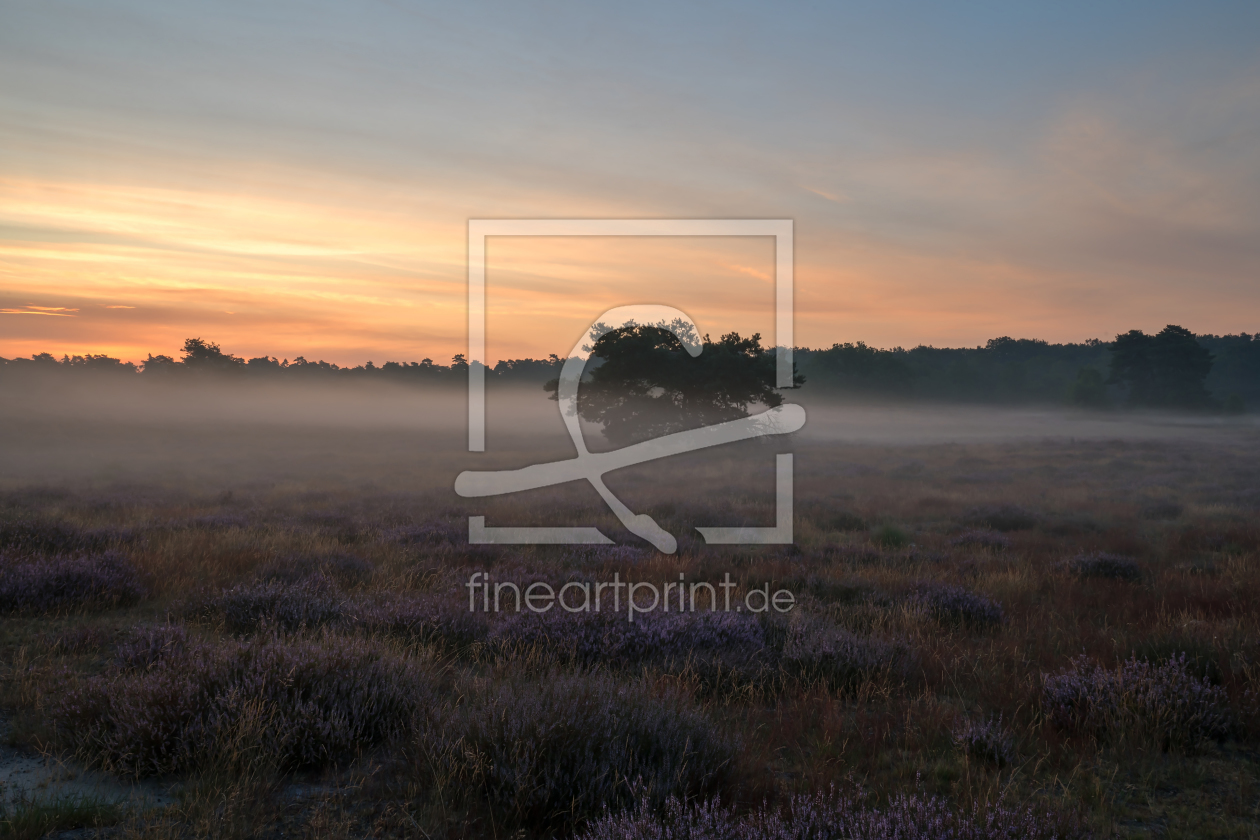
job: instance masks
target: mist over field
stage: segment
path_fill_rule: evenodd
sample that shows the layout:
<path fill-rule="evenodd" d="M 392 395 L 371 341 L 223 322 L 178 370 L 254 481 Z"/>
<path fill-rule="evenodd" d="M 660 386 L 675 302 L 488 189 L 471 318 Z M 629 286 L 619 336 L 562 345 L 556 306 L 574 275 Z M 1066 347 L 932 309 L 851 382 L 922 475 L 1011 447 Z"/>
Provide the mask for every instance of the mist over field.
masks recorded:
<path fill-rule="evenodd" d="M 243 382 L 210 377 L 189 381 L 121 381 L 91 376 L 69 381 L 36 377 L 10 379 L 0 406 L 0 480 L 7 484 L 88 480 L 208 482 L 216 486 L 298 477 L 343 476 L 354 481 L 405 482 L 430 491 L 452 486 L 455 473 L 482 463 L 524 465 L 539 460 L 572 457 L 573 451 L 556 403 L 538 386 L 490 384 L 487 389 L 487 452 L 467 453 L 467 388 L 364 382 Z M 808 421 L 800 433 L 765 443 L 779 451 L 817 447 L 888 447 L 1082 440 L 1218 442 L 1237 439 L 1260 428 L 1258 416 L 1224 417 L 1185 412 L 1085 411 L 1068 408 L 967 405 L 811 394 L 808 386 L 788 396 L 806 408 Z M 597 425 L 582 423 L 591 451 L 610 449 Z M 756 451 L 756 443 L 723 446 L 720 457 L 731 451 Z"/>

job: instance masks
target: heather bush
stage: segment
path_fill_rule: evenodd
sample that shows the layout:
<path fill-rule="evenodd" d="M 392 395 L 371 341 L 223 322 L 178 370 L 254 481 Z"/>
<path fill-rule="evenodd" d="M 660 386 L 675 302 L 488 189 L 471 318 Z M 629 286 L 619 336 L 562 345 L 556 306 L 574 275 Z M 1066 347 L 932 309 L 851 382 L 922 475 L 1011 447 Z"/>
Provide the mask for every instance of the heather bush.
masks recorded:
<path fill-rule="evenodd" d="M 1035 514 L 1019 506 L 1005 504 L 994 506 L 971 508 L 964 517 L 965 524 L 1006 532 L 1031 529 L 1037 525 L 1038 519 Z"/>
<path fill-rule="evenodd" d="M 276 582 L 260 582 L 238 585 L 211 599 L 207 606 L 212 611 L 222 615 L 229 630 L 244 632 L 268 628 L 275 628 L 287 631 L 317 627 L 339 621 L 344 616 L 346 598 L 331 579 L 320 572 L 291 584 Z"/>
<path fill-rule="evenodd" d="M 1183 654 L 1159 664 L 1131 658 L 1112 670 L 1082 656 L 1060 674 L 1044 676 L 1043 709 L 1050 721 L 1064 729 L 1089 733 L 1102 740 L 1130 740 L 1154 745 L 1163 750 L 1193 749 L 1210 740 L 1221 740 L 1231 734 L 1235 720 L 1225 690 L 1191 674 Z"/>
<path fill-rule="evenodd" d="M 843 532 L 860 531 L 867 529 L 867 523 L 861 516 L 847 511 L 833 511 L 828 513 L 822 513 L 815 519 L 819 526 L 826 530 Z"/>
<path fill-rule="evenodd" d="M 7 550 L 13 554 L 27 555 L 34 554 L 63 554 L 87 551 L 98 551 L 106 547 L 108 540 L 108 533 L 86 533 L 77 528 L 61 522 L 41 520 L 21 520 L 0 523 L 0 550 Z"/>
<path fill-rule="evenodd" d="M 999 532 L 988 530 L 971 529 L 963 532 L 949 540 L 951 546 L 995 550 L 1003 550 L 1009 548 L 1011 544 L 1010 538 Z"/>
<path fill-rule="evenodd" d="M 1082 579 L 1093 578 L 1134 581 L 1141 579 L 1141 570 L 1134 560 L 1121 556 L 1102 552 L 1078 556 L 1066 562 L 1064 567 L 1070 573 Z"/>
<path fill-rule="evenodd" d="M 259 639 L 189 647 L 181 656 L 158 656 L 146 670 L 118 669 L 57 691 L 49 712 L 59 738 L 77 749 L 82 758 L 116 772 L 143 776 L 199 769 L 218 762 L 229 766 L 241 760 L 238 750 L 249 749 L 269 758 L 280 768 L 313 767 L 350 758 L 362 750 L 409 733 L 419 715 L 434 706 L 435 682 L 432 672 L 414 660 L 406 660 L 362 639 L 329 637 L 319 640 Z"/>
<path fill-rule="evenodd" d="M 623 685 L 606 675 L 556 675 L 537 683 L 509 684 L 488 690 L 454 709 L 420 743 L 423 765 L 451 780 L 460 788 L 477 791 L 507 825 L 549 831 L 570 827 L 599 814 L 605 807 L 625 808 L 641 797 L 657 806 L 671 796 L 690 797 L 713 794 L 729 776 L 739 744 L 681 697 L 652 695 L 643 684 Z"/>
<path fill-rule="evenodd" d="M 254 571 L 256 579 L 262 582 L 273 582 L 292 584 L 321 575 L 329 577 L 342 586 L 353 586 L 367 583 L 373 574 L 374 566 L 370 561 L 351 555 L 339 553 L 320 557 L 292 555 L 267 562 Z"/>
<path fill-rule="evenodd" d="M 1221 684 L 1224 677 L 1220 662 L 1220 654 L 1212 640 L 1205 635 L 1182 631 L 1158 634 L 1136 641 L 1132 646 L 1132 658 L 1157 663 L 1184 657 L 1187 670 L 1197 679 L 1207 679 L 1215 685 Z"/>
<path fill-rule="evenodd" d="M 385 529 L 381 532 L 381 537 L 385 541 L 405 546 L 425 546 L 458 545 L 466 542 L 464 529 L 452 524 L 440 522 L 402 526 Z"/>
<path fill-rule="evenodd" d="M 588 665 L 596 664 L 629 665 L 650 660 L 662 663 L 676 663 L 700 656 L 721 655 L 744 659 L 757 656 L 766 646 L 762 625 L 755 617 L 736 613 L 703 611 L 680 613 L 653 612 L 636 615 L 634 623 L 629 621 L 625 612 L 568 612 L 558 608 L 547 612 L 514 614 L 500 622 L 490 633 L 489 640 L 493 648 L 507 655 L 531 648 L 542 649 L 559 660 Z"/>
<path fill-rule="evenodd" d="M 122 669 L 147 669 L 166 659 L 183 655 L 189 647 L 189 637 L 186 628 L 181 625 L 164 624 L 139 626 L 132 629 L 125 640 L 115 648 L 115 664 Z"/>
<path fill-rule="evenodd" d="M 99 651 L 111 643 L 115 635 L 112 629 L 96 625 L 80 624 L 52 637 L 41 635 L 40 642 L 50 653 L 61 655 L 73 655 Z"/>
<path fill-rule="evenodd" d="M 630 546 L 582 546 L 569 549 L 564 553 L 565 560 L 579 564 L 604 565 L 632 565 L 640 563 L 652 557 L 653 551 Z"/>
<path fill-rule="evenodd" d="M 908 651 L 902 646 L 876 639 L 858 636 L 846 630 L 819 623 L 796 622 L 789 626 L 780 661 L 784 675 L 807 685 L 820 685 L 832 690 L 851 689 L 872 678 L 897 674 L 904 668 Z"/>
<path fill-rule="evenodd" d="M 189 519 L 184 522 L 185 526 L 211 530 L 245 529 L 251 525 L 249 519 L 243 516 L 227 514 L 213 514 Z"/>
<path fill-rule="evenodd" d="M 911 603 L 920 605 L 933 617 L 943 623 L 978 628 L 985 628 L 1000 625 L 1004 620 L 1004 614 L 1000 605 L 991 599 L 960 586 L 934 583 L 925 583 L 918 586 L 910 596 Z"/>
<path fill-rule="evenodd" d="M 891 549 L 902 548 L 909 544 L 910 540 L 908 535 L 901 529 L 892 525 L 883 525 L 874 532 L 871 538 L 873 543 L 883 549 Z"/>
<path fill-rule="evenodd" d="M 956 747 L 972 759 L 993 764 L 1001 767 L 1013 762 L 1015 757 L 1012 735 L 1002 726 L 1002 718 L 1000 714 L 997 718 L 970 719 L 960 722 L 950 733 Z"/>
<path fill-rule="evenodd" d="M 417 639 L 426 642 L 443 641 L 456 644 L 466 644 L 483 637 L 487 631 L 485 614 L 470 612 L 459 593 L 408 594 L 375 593 L 360 596 L 347 603 L 343 620 L 346 626 L 357 628 L 372 634 L 383 634 Z"/>
<path fill-rule="evenodd" d="M 1179 518 L 1184 511 L 1183 505 L 1173 502 L 1157 502 L 1145 506 L 1138 512 L 1142 519 L 1155 521 L 1172 520 Z"/>
<path fill-rule="evenodd" d="M 820 601 L 830 604 L 847 604 L 860 602 L 871 593 L 870 585 L 860 581 L 850 580 L 840 580 L 814 573 L 809 573 L 790 577 L 786 577 L 781 580 L 782 587 L 797 594 L 808 593 Z"/>
<path fill-rule="evenodd" d="M 124 556 L 114 551 L 101 554 L 63 556 L 22 561 L 9 556 L 0 556 L 0 612 L 48 612 L 88 607 L 108 607 L 128 605 L 139 601 L 148 592 L 139 572 Z"/>
<path fill-rule="evenodd" d="M 579 835 L 580 840 L 1016 840 L 1084 840 L 1092 835 L 1075 815 L 1009 805 L 1002 799 L 992 803 L 978 803 L 969 808 L 952 806 L 938 796 L 897 794 L 883 807 L 877 807 L 860 791 L 851 795 L 832 790 L 792 796 L 783 807 L 764 806 L 742 817 L 715 800 L 689 806 L 673 798 L 660 809 L 645 801 L 633 810 L 601 818 Z"/>

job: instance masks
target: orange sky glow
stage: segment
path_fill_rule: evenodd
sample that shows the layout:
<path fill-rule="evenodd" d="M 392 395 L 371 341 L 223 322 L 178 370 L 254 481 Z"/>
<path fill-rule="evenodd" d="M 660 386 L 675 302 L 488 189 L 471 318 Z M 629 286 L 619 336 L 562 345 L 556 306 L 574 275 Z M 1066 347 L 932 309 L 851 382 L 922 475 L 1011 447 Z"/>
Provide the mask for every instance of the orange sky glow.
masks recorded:
<path fill-rule="evenodd" d="M 176 355 L 186 337 L 203 337 L 240 356 L 322 359 L 344 365 L 449 358 L 466 350 L 466 228 L 473 218 L 787 218 L 795 220 L 795 344 L 814 348 L 858 339 L 876 346 L 973 346 L 1002 335 L 1070 342 L 1178 323 L 1200 333 L 1260 331 L 1260 69 L 1231 20 L 1170 18 L 1124 42 L 1128 18 L 1101 12 L 1092 27 L 993 16 L 1006 39 L 981 39 L 953 18 L 887 62 L 900 25 L 871 12 L 828 28 L 760 17 L 752 8 L 714 21 L 668 22 L 700 40 L 666 44 L 646 18 L 630 23 L 522 20 L 490 33 L 474 17 L 422 18 L 392 7 L 256 18 L 244 7 L 214 17 L 194 8 L 172 11 L 137 0 L 125 15 L 61 2 L 7 11 L 0 29 L 0 357 L 103 353 L 139 363 L 148 353 Z M 687 311 L 705 331 L 772 334 L 772 239 L 502 238 L 488 245 L 488 361 L 563 353 L 602 310 L 632 303 L 668 304 Z M 977 66 L 940 60 L 965 42 Z M 1018 67 L 998 49 L 1019 47 Z"/>

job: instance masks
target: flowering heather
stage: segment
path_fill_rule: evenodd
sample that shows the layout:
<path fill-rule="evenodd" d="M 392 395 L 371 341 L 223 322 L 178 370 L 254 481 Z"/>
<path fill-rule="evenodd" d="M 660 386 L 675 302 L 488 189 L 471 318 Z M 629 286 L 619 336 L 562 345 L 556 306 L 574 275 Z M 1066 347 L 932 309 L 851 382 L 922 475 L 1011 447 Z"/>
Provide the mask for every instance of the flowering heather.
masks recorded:
<path fill-rule="evenodd" d="M 319 557 L 293 555 L 270 561 L 256 569 L 255 576 L 258 581 L 292 584 L 324 574 L 345 587 L 366 583 L 372 576 L 375 567 L 369 560 L 342 553 Z"/>
<path fill-rule="evenodd" d="M 382 537 L 385 541 L 407 546 L 425 546 L 458 545 L 466 541 L 465 533 L 460 527 L 447 523 L 435 522 L 417 526 L 403 526 L 386 529 L 382 533 Z"/>
<path fill-rule="evenodd" d="M 16 555 L 55 554 L 103 550 L 110 542 L 111 536 L 125 536 L 122 532 L 100 531 L 85 532 L 64 523 L 44 520 L 20 520 L 20 521 L 0 523 L 0 549 Z"/>
<path fill-rule="evenodd" d="M 331 637 L 318 641 L 255 640 L 189 648 L 182 657 L 159 657 L 146 671 L 120 670 L 93 677 L 63 693 L 50 711 L 58 732 L 88 760 L 116 772 L 145 776 L 196 769 L 216 760 L 231 761 L 241 742 L 288 768 L 317 766 L 355 756 L 359 751 L 408 733 L 420 712 L 433 706 L 434 690 L 431 675 L 416 662 L 399 658 L 363 640 Z"/>
<path fill-rule="evenodd" d="M 1154 744 L 1163 750 L 1196 748 L 1208 740 L 1222 740 L 1234 730 L 1234 719 L 1225 689 L 1211 684 L 1207 678 L 1196 678 L 1188 669 L 1185 654 L 1181 655 L 1157 664 L 1132 658 L 1111 670 L 1083 656 L 1073 660 L 1071 667 L 1058 674 L 1044 676 L 1043 709 L 1052 722 L 1065 729 L 1087 732 L 1102 740 L 1134 739 Z"/>
<path fill-rule="evenodd" d="M 119 668 L 142 670 L 147 669 L 166 659 L 183 655 L 189 647 L 189 638 L 186 628 L 181 625 L 164 624 L 134 627 L 128 638 L 117 646 L 115 653 L 115 662 Z"/>
<path fill-rule="evenodd" d="M 911 595 L 911 602 L 922 606 L 937 620 L 947 624 L 957 624 L 975 628 L 981 628 L 999 625 L 1004 621 L 1004 614 L 1000 605 L 991 599 L 960 586 L 932 583 L 920 584 Z"/>
<path fill-rule="evenodd" d="M 416 638 L 427 642 L 440 640 L 464 645 L 485 635 L 486 620 L 482 614 L 470 612 L 458 594 L 448 593 L 420 594 L 376 593 L 355 598 L 345 605 L 344 624 L 369 632 Z"/>
<path fill-rule="evenodd" d="M 363 532 L 358 522 L 351 516 L 341 512 L 330 510 L 317 510 L 303 513 L 294 524 L 300 528 L 307 529 L 313 527 L 318 529 L 340 542 L 345 543 L 355 542 L 362 536 Z"/>
<path fill-rule="evenodd" d="M 244 529 L 249 527 L 250 523 L 248 518 L 239 515 L 223 514 L 214 514 L 189 519 L 184 522 L 185 526 L 214 530 Z"/>
<path fill-rule="evenodd" d="M 1008 805 L 1003 801 L 960 809 L 935 796 L 897 794 L 883 807 L 874 807 L 862 792 L 847 796 L 834 790 L 794 795 L 783 808 L 763 807 L 741 818 L 732 809 L 723 807 L 717 799 L 689 807 L 677 799 L 670 799 L 661 810 L 643 802 L 633 811 L 604 816 L 579 836 L 579 840 L 1016 840 L 1083 840 L 1093 835 L 1073 816 Z"/>
<path fill-rule="evenodd" d="M 1097 553 L 1088 555 L 1081 555 L 1065 563 L 1065 570 L 1081 578 L 1095 578 L 1134 581 L 1141 579 L 1141 569 L 1135 561 L 1126 557 L 1105 553 Z"/>
<path fill-rule="evenodd" d="M 345 598 L 331 579 L 320 573 L 291 584 L 268 582 L 242 584 L 227 590 L 208 604 L 211 609 L 222 614 L 229 629 L 237 631 L 249 631 L 268 627 L 289 630 L 317 627 L 340 620 L 345 612 Z"/>
<path fill-rule="evenodd" d="M 951 734 L 954 744 L 963 752 L 974 759 L 1001 767 L 1013 762 L 1015 757 L 1012 737 L 1002 724 L 1002 719 L 1000 715 L 996 718 L 974 719 L 964 721 L 954 728 Z"/>
<path fill-rule="evenodd" d="M 565 676 L 528 684 L 503 686 L 460 706 L 422 744 L 428 765 L 480 793 L 508 824 L 546 830 L 572 826 L 594 816 L 607 807 L 627 807 L 642 796 L 658 806 L 671 796 L 712 795 L 728 776 L 739 744 L 699 711 L 679 698 L 653 696 L 641 685 L 623 685 L 605 675 Z"/>
<path fill-rule="evenodd" d="M 110 644 L 115 634 L 111 629 L 95 625 L 81 624 L 53 637 L 41 636 L 41 643 L 50 652 L 56 654 L 73 655 L 98 651 Z"/>
<path fill-rule="evenodd" d="M 973 529 L 965 531 L 951 539 L 949 544 L 956 547 L 975 548 L 993 550 L 1003 550 L 1009 548 L 1011 544 L 1010 538 L 997 531 Z"/>
<path fill-rule="evenodd" d="M 974 508 L 965 515 L 964 520 L 967 524 L 1005 532 L 1031 529 L 1037 525 L 1039 517 L 1024 508 L 1009 504 Z"/>
<path fill-rule="evenodd" d="M 1171 520 L 1179 518 L 1184 513 L 1184 508 L 1181 504 L 1173 502 L 1156 502 L 1143 507 L 1139 512 L 1140 517 L 1147 520 Z"/>
<path fill-rule="evenodd" d="M 598 565 L 608 564 L 613 565 L 632 565 L 644 562 L 653 556 L 653 551 L 632 546 L 583 546 L 572 548 L 565 552 L 565 559 L 571 562 Z"/>
<path fill-rule="evenodd" d="M 540 645 L 562 658 L 585 664 L 608 662 L 626 664 L 648 660 L 671 661 L 685 660 L 697 654 L 718 653 L 748 657 L 757 655 L 766 645 L 761 625 L 754 617 L 725 612 L 649 613 L 638 615 L 633 623 L 628 621 L 625 612 L 569 612 L 554 608 L 544 614 L 524 613 L 507 618 L 491 631 L 490 642 L 505 652 Z"/>
<path fill-rule="evenodd" d="M 820 683 L 832 690 L 850 689 L 875 676 L 893 674 L 903 665 L 906 652 L 902 647 L 877 639 L 859 637 L 843 629 L 820 624 L 797 623 L 791 626 L 782 652 L 781 665 L 788 675 L 807 684 Z"/>
<path fill-rule="evenodd" d="M 148 592 L 137 569 L 119 553 L 107 552 L 102 554 L 65 556 L 34 560 L 18 560 L 0 556 L 0 612 L 49 612 L 89 606 L 100 607 L 127 605 L 138 601 Z"/>

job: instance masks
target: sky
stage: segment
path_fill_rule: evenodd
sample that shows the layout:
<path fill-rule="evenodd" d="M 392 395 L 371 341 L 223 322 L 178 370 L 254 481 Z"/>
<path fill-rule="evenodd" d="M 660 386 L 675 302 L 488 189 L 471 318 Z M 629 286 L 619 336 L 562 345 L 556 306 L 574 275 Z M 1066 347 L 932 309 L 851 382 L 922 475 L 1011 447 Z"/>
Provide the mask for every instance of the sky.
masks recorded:
<path fill-rule="evenodd" d="M 817 347 L 858 339 L 876 346 L 973 346 L 1000 335 L 1072 342 L 1176 323 L 1200 333 L 1260 332 L 1260 3 L 1200 2 L 689 4 L 244 2 L 0 0 L 0 355 L 104 353 L 139 362 L 149 353 L 176 355 L 185 338 L 198 335 L 242 356 L 304 357 L 352 365 L 465 353 L 467 220 L 486 218 L 783 218 L 795 221 L 795 345 Z M 606 308 L 637 303 L 677 306 L 713 335 L 735 330 L 773 340 L 774 244 L 769 238 L 490 240 L 487 252 L 487 360 L 563 354 Z"/>

